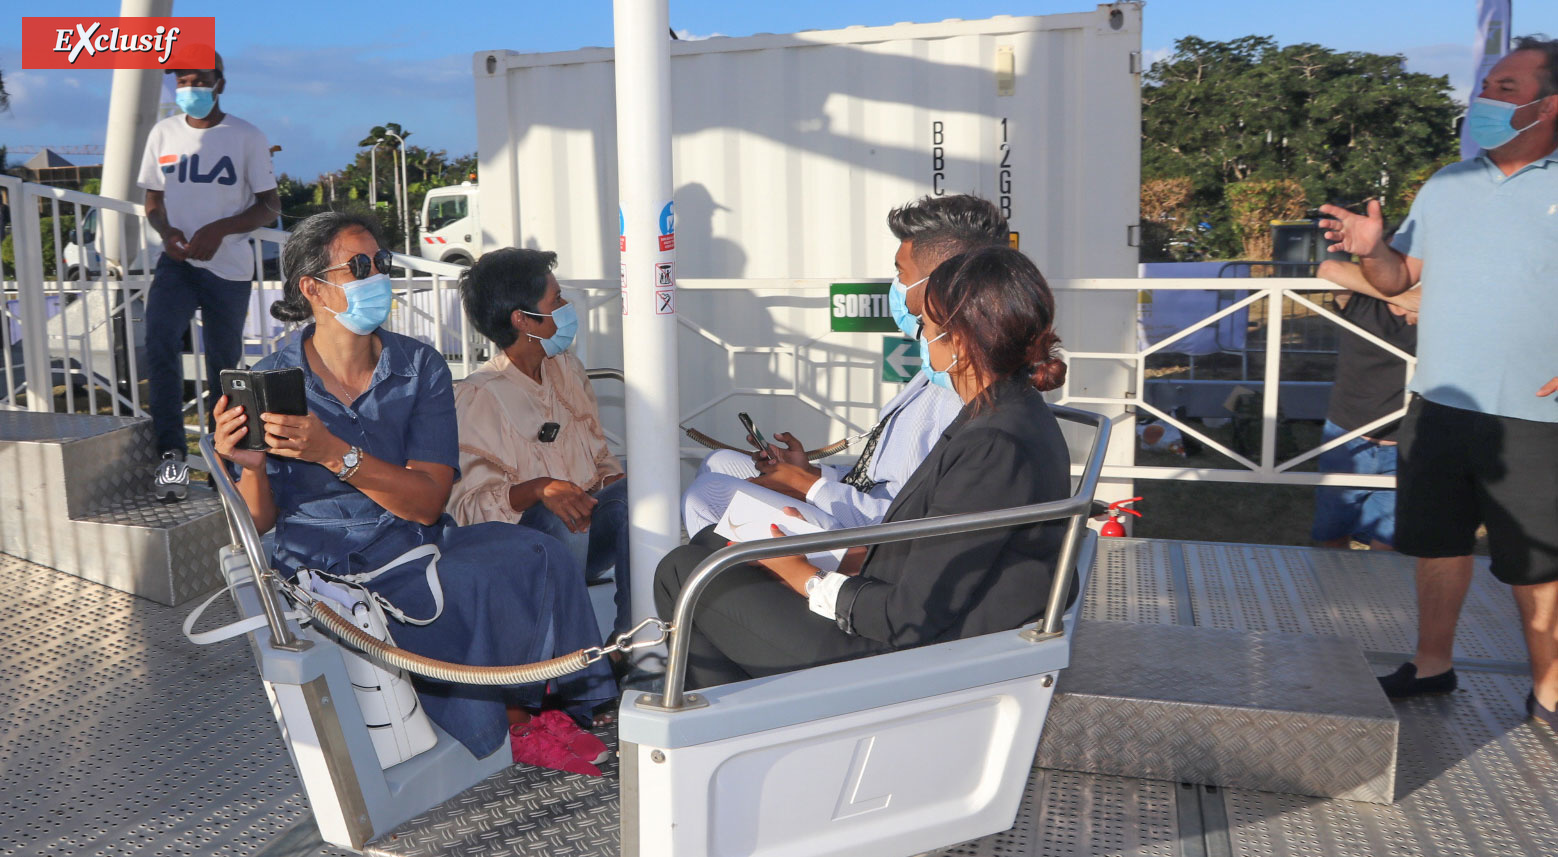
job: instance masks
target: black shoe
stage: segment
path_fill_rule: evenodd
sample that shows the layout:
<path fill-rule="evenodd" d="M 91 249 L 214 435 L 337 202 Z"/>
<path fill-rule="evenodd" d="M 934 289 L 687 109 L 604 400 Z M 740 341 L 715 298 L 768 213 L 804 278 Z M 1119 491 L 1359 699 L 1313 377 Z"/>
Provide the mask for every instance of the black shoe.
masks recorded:
<path fill-rule="evenodd" d="M 1458 687 L 1458 680 L 1453 668 L 1443 673 L 1425 678 L 1418 678 L 1416 665 L 1410 661 L 1403 664 L 1392 674 L 1377 678 L 1387 697 L 1391 699 L 1403 699 L 1421 695 L 1442 694 L 1453 692 Z"/>
<path fill-rule="evenodd" d="M 1526 704 L 1528 716 L 1544 723 L 1551 729 L 1558 733 L 1558 711 L 1546 709 L 1537 701 L 1533 690 L 1529 695 Z"/>
<path fill-rule="evenodd" d="M 182 454 L 174 449 L 163 453 L 162 458 L 154 477 L 152 489 L 153 496 L 161 502 L 168 503 L 181 501 L 186 498 L 189 484 L 188 467 Z"/>

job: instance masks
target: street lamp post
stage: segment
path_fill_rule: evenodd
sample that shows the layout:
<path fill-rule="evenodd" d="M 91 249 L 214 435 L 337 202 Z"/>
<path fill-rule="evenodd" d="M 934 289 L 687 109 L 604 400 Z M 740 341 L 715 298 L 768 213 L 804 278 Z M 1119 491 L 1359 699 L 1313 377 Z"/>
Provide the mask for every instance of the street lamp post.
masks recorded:
<path fill-rule="evenodd" d="M 399 188 L 399 199 L 398 204 L 401 210 L 403 226 L 405 251 L 406 255 L 411 255 L 411 239 L 410 216 L 408 208 L 409 200 L 409 189 L 407 177 L 405 144 L 402 136 L 392 131 L 386 130 L 385 134 L 394 138 L 398 143 L 398 150 L 400 159 Z"/>
<path fill-rule="evenodd" d="M 369 198 L 370 208 L 376 209 L 376 183 L 377 179 L 376 168 L 376 152 L 378 145 L 377 139 L 370 151 L 370 176 Z"/>

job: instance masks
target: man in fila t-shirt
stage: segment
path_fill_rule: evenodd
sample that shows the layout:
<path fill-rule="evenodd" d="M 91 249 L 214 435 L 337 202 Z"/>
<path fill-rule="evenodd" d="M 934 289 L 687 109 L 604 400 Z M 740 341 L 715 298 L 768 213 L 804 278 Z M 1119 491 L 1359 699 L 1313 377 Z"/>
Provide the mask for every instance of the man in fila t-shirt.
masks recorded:
<path fill-rule="evenodd" d="M 157 264 L 146 308 L 146 346 L 150 410 L 161 460 L 152 484 L 154 495 L 165 503 L 185 499 L 188 482 L 183 414 L 182 336 L 198 307 L 202 315 L 208 403 L 218 395 L 220 370 L 235 367 L 241 357 L 243 328 L 254 271 L 254 255 L 245 239 L 248 232 L 273 222 L 281 209 L 267 140 L 262 132 L 250 123 L 222 111 L 219 98 L 226 86 L 221 56 L 215 56 L 215 69 L 168 71 L 176 77 L 176 101 L 182 112 L 156 123 L 148 138 L 138 183 L 145 190 L 147 219 L 163 238 L 163 252 Z"/>

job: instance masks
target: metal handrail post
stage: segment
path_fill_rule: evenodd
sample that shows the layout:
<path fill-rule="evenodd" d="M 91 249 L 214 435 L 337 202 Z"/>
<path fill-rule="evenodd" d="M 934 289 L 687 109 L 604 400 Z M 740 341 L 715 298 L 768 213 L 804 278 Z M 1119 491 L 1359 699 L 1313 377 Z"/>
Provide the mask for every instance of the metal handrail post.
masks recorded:
<path fill-rule="evenodd" d="M 207 434 L 200 438 L 199 445 L 225 509 L 230 531 L 235 533 L 247 555 L 252 568 L 259 598 L 271 635 L 271 644 L 274 648 L 300 652 L 312 644 L 296 637 L 285 624 L 283 608 L 279 603 L 270 578 L 275 573 L 266 560 L 259 534 L 243 500 L 226 468 L 224 460 L 216 453 L 213 435 Z"/>
<path fill-rule="evenodd" d="M 1073 518 L 1061 551 L 1047 602 L 1049 606 L 1044 625 L 1047 632 L 1052 614 L 1058 627 L 1058 604 L 1063 603 L 1075 571 L 1073 567 L 1085 521 L 1089 515 L 1112 425 L 1103 415 L 1060 406 L 1050 406 L 1057 417 L 1095 426 L 1096 432 L 1077 491 L 1068 499 L 988 512 L 977 512 L 873 525 L 865 527 L 792 536 L 731 545 L 714 552 L 691 574 L 678 597 L 673 616 L 664 694 L 653 706 L 670 712 L 687 707 L 685 683 L 694 605 L 715 577 L 733 567 L 754 560 L 860 546 L 1026 525 L 1064 518 Z"/>
<path fill-rule="evenodd" d="M 47 330 L 46 297 L 43 286 L 42 239 L 36 197 L 30 184 L 18 183 L 8 186 L 11 210 L 11 223 L 15 249 L 14 260 L 21 320 L 24 376 L 28 391 L 28 410 L 36 412 L 53 411 L 51 351 Z"/>

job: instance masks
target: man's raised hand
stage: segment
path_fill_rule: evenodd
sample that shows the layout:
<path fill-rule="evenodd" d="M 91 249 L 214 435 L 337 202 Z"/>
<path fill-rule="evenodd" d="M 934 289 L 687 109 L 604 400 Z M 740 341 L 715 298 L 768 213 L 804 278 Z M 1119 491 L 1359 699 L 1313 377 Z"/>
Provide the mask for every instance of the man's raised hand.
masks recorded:
<path fill-rule="evenodd" d="M 1329 241 L 1336 242 L 1327 247 L 1330 252 L 1343 252 L 1362 257 L 1368 257 L 1377 254 L 1383 246 L 1384 222 L 1379 201 L 1370 199 L 1367 204 L 1365 214 L 1357 214 L 1335 205 L 1326 204 L 1320 207 L 1320 211 L 1331 218 L 1318 221 L 1321 228 L 1326 230 L 1323 236 Z"/>

